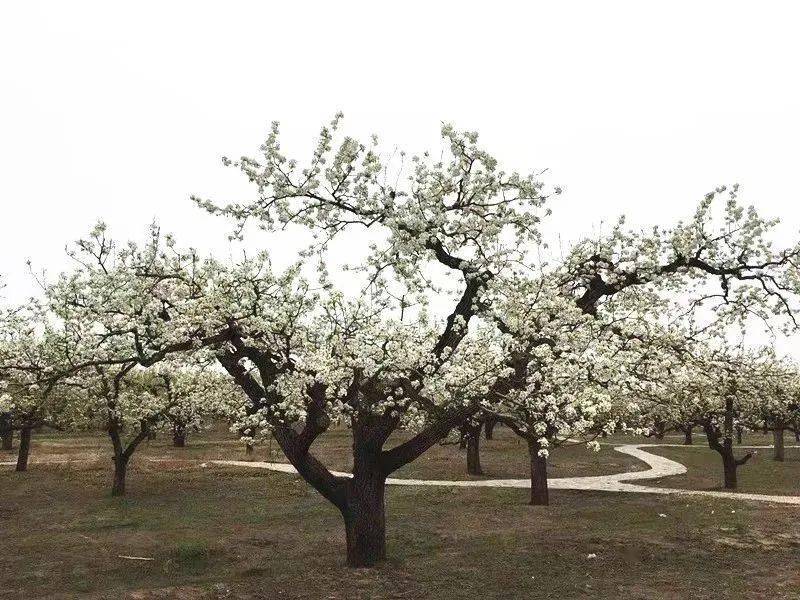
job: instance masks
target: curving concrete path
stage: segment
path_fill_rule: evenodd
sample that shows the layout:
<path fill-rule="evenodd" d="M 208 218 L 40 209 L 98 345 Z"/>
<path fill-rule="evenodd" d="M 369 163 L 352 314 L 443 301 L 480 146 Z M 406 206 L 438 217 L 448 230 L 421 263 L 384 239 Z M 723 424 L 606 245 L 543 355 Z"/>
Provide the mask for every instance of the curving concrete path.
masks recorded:
<path fill-rule="evenodd" d="M 654 479 L 687 473 L 685 466 L 673 460 L 647 452 L 644 448 L 669 446 L 686 447 L 679 444 L 629 444 L 614 447 L 616 451 L 632 456 L 646 463 L 650 469 L 609 475 L 560 478 L 549 478 L 548 483 L 550 489 L 562 489 L 676 495 L 705 496 L 768 502 L 785 504 L 800 505 L 800 496 L 787 496 L 704 490 L 693 490 L 653 487 L 627 483 L 631 481 Z M 398 478 L 388 478 L 386 483 L 390 485 L 452 487 L 530 488 L 530 479 L 443 480 L 429 480 Z M 285 463 L 240 461 L 230 460 L 214 460 L 209 462 L 213 464 L 263 469 L 286 473 L 297 473 L 294 467 Z M 349 473 L 333 471 L 334 476 L 352 477 Z M 767 448 L 770 446 L 750 446 L 754 448 Z"/>

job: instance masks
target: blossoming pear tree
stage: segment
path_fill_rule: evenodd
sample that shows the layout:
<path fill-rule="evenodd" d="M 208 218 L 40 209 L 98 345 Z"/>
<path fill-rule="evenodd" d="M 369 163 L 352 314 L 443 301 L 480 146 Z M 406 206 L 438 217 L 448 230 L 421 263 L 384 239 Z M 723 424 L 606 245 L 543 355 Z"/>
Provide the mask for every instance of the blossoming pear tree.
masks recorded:
<path fill-rule="evenodd" d="M 86 239 L 79 240 L 69 251 L 77 267 L 46 286 L 46 303 L 50 319 L 62 328 L 65 363 L 53 374 L 53 378 L 71 377 L 79 388 L 82 401 L 74 404 L 71 414 L 75 424 L 98 423 L 106 430 L 112 444 L 114 469 L 112 495 L 124 495 L 127 467 L 135 451 L 150 434 L 164 423 L 175 402 L 152 385 L 152 377 L 142 371 L 176 355 L 200 346 L 205 320 L 194 321 L 195 313 L 187 310 L 166 326 L 166 309 L 180 305 L 196 306 L 195 298 L 215 267 L 213 261 L 202 261 L 191 251 L 183 254 L 173 251 L 171 240 L 162 238 L 157 229 L 152 229 L 147 242 L 140 247 L 133 243 L 118 248 L 106 235 L 105 227 L 101 224 L 94 228 Z M 173 283 L 171 278 L 180 273 L 186 278 L 180 286 Z"/>
<path fill-rule="evenodd" d="M 429 349 L 414 369 L 392 378 L 353 378 L 351 394 L 373 397 L 372 404 L 390 401 L 396 407 L 379 418 L 353 413 L 354 477 L 342 496 L 331 491 L 340 484 L 306 455 L 311 441 L 286 452 L 303 476 L 342 510 L 347 527 L 349 564 L 356 566 L 374 564 L 385 556 L 383 513 L 367 497 L 381 500 L 384 477 L 400 465 L 415 458 L 452 429 L 474 415 L 477 409 L 432 412 L 441 414 L 410 441 L 389 450 L 382 449 L 396 416 L 415 412 L 418 405 L 430 403 L 417 396 L 441 380 L 441 369 L 468 336 L 473 322 L 486 316 L 495 283 L 521 265 L 529 269 L 541 236 L 539 228 L 548 194 L 536 173 L 524 176 L 499 169 L 496 160 L 477 145 L 477 134 L 458 131 L 447 125 L 441 130 L 446 149 L 440 160 L 427 155 L 382 157 L 376 139 L 366 144 L 340 134 L 339 116 L 322 133 L 309 161 L 302 165 L 282 153 L 276 124 L 256 157 L 224 162 L 241 170 L 258 189 L 254 200 L 223 206 L 196 198 L 206 210 L 234 218 L 237 236 L 245 236 L 250 221 L 268 231 L 298 226 L 308 229 L 316 239 L 307 256 L 323 252 L 338 235 L 357 228 L 375 230 L 378 238 L 357 261 L 378 301 L 395 313 L 407 312 L 407 302 L 386 303 L 385 298 L 412 298 L 411 304 L 439 307 L 450 294 L 454 299 L 439 331 L 416 347 Z M 661 296 L 692 292 L 695 303 L 710 307 L 731 319 L 754 313 L 768 319 L 777 311 L 794 320 L 798 246 L 775 251 L 765 236 L 774 223 L 739 205 L 736 188 L 720 188 L 704 198 L 692 220 L 672 227 L 640 232 L 626 230 L 622 222 L 608 235 L 577 243 L 557 267 L 540 266 L 551 285 L 587 316 L 597 317 L 613 297 L 645 295 L 657 287 Z M 495 331 L 493 348 L 506 348 L 504 366 L 482 401 L 491 403 L 528 384 L 525 361 L 515 361 L 515 346 L 499 340 Z M 254 400 L 268 391 L 246 377 L 249 358 L 261 372 L 263 381 L 276 367 L 246 342 L 227 360 L 227 367 Z M 386 332 L 370 327 L 362 334 L 365 345 L 373 334 L 384 344 Z M 305 438 L 314 439 L 322 427 L 309 426 L 307 413 Z M 323 407 L 330 401 L 322 395 L 314 402 Z M 397 389 L 402 390 L 404 400 L 397 404 Z M 720 208 L 720 199 L 726 191 L 729 195 Z M 282 404 L 280 395 L 271 402 Z"/>
<path fill-rule="evenodd" d="M 492 405 L 487 405 L 486 412 L 505 424 L 527 442 L 531 464 L 531 505 L 548 504 L 547 462 L 551 449 L 584 442 L 590 450 L 599 451 L 597 438 L 618 430 L 639 432 L 641 406 L 636 400 L 636 391 L 650 382 L 649 366 L 662 345 L 670 349 L 676 342 L 675 336 L 659 324 L 657 317 L 669 303 L 657 295 L 655 286 L 630 286 L 607 297 L 596 312 L 588 312 L 576 303 L 574 296 L 560 288 L 556 279 L 548 275 L 540 277 L 510 278 L 505 286 L 498 286 L 487 315 L 512 341 L 508 349 L 511 360 L 524 375 Z"/>
<path fill-rule="evenodd" d="M 691 423 L 704 431 L 709 448 L 718 453 L 722 461 L 724 488 L 736 489 L 738 481 L 738 467 L 747 463 L 753 457 L 751 452 L 738 457 L 733 446 L 737 428 L 755 424 L 785 415 L 770 398 L 775 396 L 776 383 L 775 377 L 780 376 L 773 351 L 767 347 L 748 348 L 730 346 L 723 338 L 689 345 L 690 352 L 682 353 L 681 360 L 673 363 L 667 375 L 642 395 L 643 403 L 657 406 L 645 415 L 667 414 L 666 419 L 675 422 Z"/>
<path fill-rule="evenodd" d="M 787 358 L 778 359 L 772 351 L 763 352 L 759 366 L 759 372 L 753 374 L 753 365 L 749 366 L 744 373 L 759 377 L 753 384 L 757 386 L 758 394 L 755 401 L 748 406 L 749 410 L 742 415 L 740 419 L 747 429 L 773 432 L 773 459 L 780 462 L 785 460 L 785 432 L 790 431 L 796 434 L 800 428 L 800 373 L 797 364 Z"/>
<path fill-rule="evenodd" d="M 271 390 L 246 377 L 244 358 L 254 361 L 263 382 L 275 367 L 263 351 L 244 341 L 222 362 L 255 401 L 267 397 L 270 405 L 287 406 L 277 416 L 294 416 L 293 405 L 305 407 L 300 415 L 305 422 L 300 444 L 289 445 L 282 428 L 273 424 L 273 434 L 299 472 L 343 513 L 348 543 L 348 564 L 365 567 L 385 559 L 384 481 L 389 474 L 419 456 L 479 409 L 478 401 L 491 396 L 510 371 L 493 340 L 497 334 L 492 328 L 469 327 L 473 317 L 482 310 L 482 298 L 491 279 L 523 254 L 524 242 L 536 239 L 544 195 L 535 174 L 523 176 L 498 170 L 496 160 L 477 147 L 477 135 L 443 128 L 448 155 L 440 161 L 425 155 L 410 158 L 410 171 L 390 184 L 374 142 L 364 145 L 348 137 L 333 146 L 339 119 L 323 130 L 309 165 L 302 169 L 281 154 L 276 127 L 263 147 L 263 161 L 245 158 L 235 163 L 259 186 L 259 198 L 251 204 L 219 208 L 208 202 L 201 203 L 208 209 L 235 217 L 241 225 L 254 219 L 267 229 L 295 224 L 309 228 L 318 238 L 315 250 L 322 250 L 339 233 L 354 226 L 380 229 L 384 237 L 362 258 L 367 281 L 361 298 L 338 298 L 334 293 L 324 304 L 326 314 L 314 320 L 315 342 L 312 363 L 281 376 L 271 399 Z M 336 413 L 345 415 L 353 434 L 353 479 L 339 481 L 309 453 L 311 442 L 325 430 Z M 416 433 L 402 444 L 383 449 L 393 430 L 417 425 Z M 440 315 L 429 315 L 428 307 L 452 293 L 453 299 Z"/>
<path fill-rule="evenodd" d="M 123 256 L 104 269 L 92 268 L 68 279 L 73 286 L 77 276 L 90 290 L 70 306 L 64 320 L 88 323 L 94 345 L 100 344 L 105 356 L 83 360 L 76 368 L 128 367 L 133 360 L 140 366 L 151 366 L 181 353 L 212 352 L 249 401 L 234 427 L 249 437 L 272 435 L 297 471 L 343 513 L 348 543 L 348 562 L 359 567 L 385 557 L 384 481 L 387 476 L 437 442 L 488 394 L 494 381 L 507 370 L 494 342 L 486 338 L 497 335 L 493 328 L 468 328 L 432 319 L 425 310 L 407 311 L 378 284 L 362 296 L 350 299 L 326 284 L 313 291 L 293 270 L 274 277 L 265 263 L 215 269 L 202 285 L 179 264 L 158 261 L 146 269 L 136 264 L 141 258 L 122 249 Z M 315 439 L 336 423 L 346 423 L 353 431 L 353 478 L 335 476 L 309 451 Z M 386 451 L 382 447 L 391 433 L 401 427 L 418 431 L 410 439 Z M 132 408 L 136 406 L 136 394 L 116 395 L 116 389 L 109 385 L 115 410 L 130 398 Z M 138 281 L 112 286 L 105 279 L 121 280 L 120 268 Z M 435 351 L 444 331 L 454 343 Z M 108 306 L 115 306 L 113 320 L 106 320 Z M 133 441 L 141 441 L 145 435 L 142 427 Z M 128 393 L 132 385 L 120 385 L 119 389 Z M 172 331 L 172 323 L 180 324 L 181 331 Z M 138 306 L 154 306 L 154 310 L 141 310 Z M 144 415 L 132 413 L 140 424 Z M 97 256 L 97 242 L 90 253 Z"/>
<path fill-rule="evenodd" d="M 43 308 L 36 302 L 32 300 L 25 305 L 8 309 L 3 318 L 3 325 L 0 329 L 0 413 L 6 416 L 9 430 L 20 430 L 20 438 L 16 469 L 20 473 L 27 470 L 33 430 L 44 426 L 61 429 L 67 426 L 70 403 L 74 395 L 74 381 L 67 377 L 57 375 L 65 363 L 63 335 L 46 322 Z"/>
<path fill-rule="evenodd" d="M 228 376 L 214 369 L 214 364 L 186 364 L 185 360 L 179 362 L 174 357 L 152 367 L 147 374 L 146 388 L 156 394 L 162 396 L 166 406 L 163 422 L 159 423 L 160 428 L 168 429 L 175 447 L 185 447 L 188 433 L 202 431 L 216 418 L 229 419 L 232 414 L 239 414 L 246 400 L 240 389 L 232 383 Z"/>

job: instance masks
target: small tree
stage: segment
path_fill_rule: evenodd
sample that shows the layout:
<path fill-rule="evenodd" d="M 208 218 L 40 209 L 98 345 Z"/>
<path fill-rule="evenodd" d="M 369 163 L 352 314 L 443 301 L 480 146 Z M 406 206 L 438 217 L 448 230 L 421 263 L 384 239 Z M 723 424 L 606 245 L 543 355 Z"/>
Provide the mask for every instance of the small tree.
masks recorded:
<path fill-rule="evenodd" d="M 33 430 L 45 426 L 60 429 L 67 423 L 67 408 L 73 394 L 75 382 L 59 373 L 65 363 L 63 335 L 46 322 L 42 308 L 33 300 L 23 307 L 17 307 L 6 317 L 0 342 L 0 411 L 5 417 L 9 432 L 20 430 L 20 440 L 16 470 L 21 473 L 27 470 Z"/>
<path fill-rule="evenodd" d="M 785 431 L 797 432 L 800 421 L 800 373 L 796 364 L 785 359 L 780 361 L 769 353 L 764 357 L 757 385 L 760 392 L 759 402 L 746 414 L 742 418 L 748 429 L 761 429 L 766 432 L 771 430 L 773 437 L 773 459 L 780 462 L 785 460 Z"/>
<path fill-rule="evenodd" d="M 723 354 L 712 358 L 706 363 L 707 367 L 706 374 L 712 385 L 701 392 L 699 407 L 708 406 L 699 420 L 708 440 L 709 447 L 719 453 L 723 461 L 724 485 L 725 489 L 735 489 L 737 485 L 737 469 L 752 457 L 752 453 L 748 453 L 740 458 L 736 458 L 733 451 L 734 431 L 743 411 L 747 410 L 747 404 L 754 402 L 752 383 L 753 374 L 749 360 L 740 360 Z"/>
<path fill-rule="evenodd" d="M 626 347 L 626 339 L 620 335 L 621 321 L 616 321 L 614 327 L 605 327 L 601 321 L 581 310 L 571 298 L 549 287 L 547 280 L 524 279 L 510 281 L 508 286 L 494 302 L 492 316 L 498 322 L 500 330 L 512 339 L 509 353 L 520 377 L 488 411 L 526 441 L 530 458 L 531 488 L 530 504 L 549 505 L 547 462 L 551 450 L 566 443 L 574 444 L 576 438 L 583 438 L 591 450 L 600 450 L 595 438 L 604 432 L 613 432 L 619 421 L 619 414 L 609 392 L 615 380 L 627 379 L 626 361 L 639 354 Z"/>
<path fill-rule="evenodd" d="M 206 365 L 196 364 L 180 364 L 173 360 L 154 366 L 149 387 L 155 393 L 163 396 L 166 403 L 165 418 L 165 427 L 170 430 L 174 447 L 185 447 L 188 433 L 200 431 L 206 427 L 209 419 L 229 416 L 233 410 L 240 408 L 246 402 L 239 389 L 231 385 L 230 378 Z"/>
<path fill-rule="evenodd" d="M 153 374 L 146 373 L 144 369 L 163 362 L 177 353 L 195 349 L 206 341 L 202 336 L 202 324 L 185 315 L 186 321 L 170 323 L 170 335 L 165 335 L 166 307 L 187 304 L 194 306 L 194 300 L 202 296 L 200 288 L 214 269 L 215 262 L 202 263 L 193 252 L 182 254 L 171 251 L 172 241 L 162 239 L 157 228 L 152 228 L 148 242 L 141 247 L 133 243 L 119 249 L 107 236 L 104 225 L 98 224 L 86 239 L 78 240 L 69 252 L 77 267 L 45 287 L 49 318 L 62 329 L 64 363 L 52 375 L 52 381 L 69 376 L 81 390 L 70 411 L 76 423 L 95 423 L 106 431 L 112 444 L 114 469 L 112 496 L 125 494 L 127 467 L 135 451 L 151 433 L 168 422 L 169 411 L 179 403 L 154 385 Z M 181 286 L 174 283 L 171 278 L 178 273 L 186 277 Z"/>
<path fill-rule="evenodd" d="M 112 444 L 114 470 L 111 492 L 112 497 L 124 495 L 126 491 L 127 468 L 134 453 L 140 445 L 166 418 L 166 413 L 169 407 L 169 400 L 152 390 L 149 381 L 140 381 L 145 375 L 138 371 L 134 363 L 120 368 L 110 368 L 106 365 L 96 365 L 90 370 L 84 371 L 85 385 L 84 391 L 85 395 L 84 415 L 89 422 L 94 422 L 104 428 Z"/>
<path fill-rule="evenodd" d="M 668 376 L 651 389 L 650 401 L 654 399 L 659 408 L 657 414 L 662 414 L 663 407 L 668 407 L 672 413 L 674 421 L 689 422 L 703 429 L 709 448 L 721 455 L 723 470 L 723 484 L 726 489 L 736 489 L 738 468 L 750 460 L 752 453 L 737 457 L 734 451 L 734 441 L 737 427 L 755 413 L 760 413 L 765 405 L 763 399 L 769 392 L 769 379 L 765 377 L 770 367 L 770 352 L 765 349 L 735 351 L 723 345 L 694 344 L 690 355 L 684 354 L 680 363 L 673 365 Z"/>
<path fill-rule="evenodd" d="M 458 427 L 455 433 L 440 442 L 441 446 L 458 444 L 460 450 L 464 450 L 466 457 L 466 470 L 467 474 L 475 476 L 483 475 L 483 471 L 480 459 L 480 438 L 485 422 L 485 414 L 479 413 L 467 419 Z"/>

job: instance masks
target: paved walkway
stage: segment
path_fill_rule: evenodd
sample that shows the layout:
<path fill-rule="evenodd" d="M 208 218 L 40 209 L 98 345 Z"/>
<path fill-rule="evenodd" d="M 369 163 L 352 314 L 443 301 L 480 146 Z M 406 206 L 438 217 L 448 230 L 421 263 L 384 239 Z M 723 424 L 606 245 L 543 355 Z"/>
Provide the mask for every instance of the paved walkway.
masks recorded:
<path fill-rule="evenodd" d="M 678 444 L 639 444 L 637 445 L 621 445 L 613 448 L 618 452 L 632 456 L 646 463 L 650 469 L 609 475 L 560 478 L 549 478 L 548 483 L 550 489 L 593 490 L 600 491 L 676 495 L 707 496 L 713 497 L 750 500 L 786 504 L 800 505 L 800 496 L 787 496 L 704 490 L 690 490 L 644 486 L 627 482 L 652 479 L 684 474 L 687 470 L 685 466 L 673 460 L 647 452 L 644 448 L 659 447 L 686 447 Z M 390 485 L 452 487 L 530 488 L 530 479 L 443 480 L 429 480 L 398 478 L 388 478 L 386 483 Z M 295 467 L 285 463 L 223 460 L 210 461 L 214 464 L 252 468 L 257 468 L 286 473 L 296 473 Z M 350 477 L 352 474 L 334 471 L 333 475 Z M 751 448 L 769 448 L 769 446 L 741 446 Z"/>

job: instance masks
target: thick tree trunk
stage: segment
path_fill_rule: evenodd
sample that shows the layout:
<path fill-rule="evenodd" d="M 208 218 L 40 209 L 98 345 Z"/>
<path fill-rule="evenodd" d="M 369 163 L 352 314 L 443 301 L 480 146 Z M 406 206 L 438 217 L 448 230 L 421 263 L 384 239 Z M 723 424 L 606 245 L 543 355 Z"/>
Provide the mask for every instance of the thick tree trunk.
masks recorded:
<path fill-rule="evenodd" d="M 342 511 L 345 523 L 347 546 L 347 564 L 351 567 L 371 567 L 386 559 L 385 514 L 384 494 L 386 478 L 380 467 L 380 452 L 369 452 L 354 448 L 354 476 L 347 484 L 345 495 L 345 505 Z"/>
<path fill-rule="evenodd" d="M 530 505 L 549 505 L 549 497 L 547 473 L 547 458 L 543 456 L 539 456 L 539 445 L 533 442 L 529 442 L 529 449 L 531 469 L 531 494 Z"/>
<path fill-rule="evenodd" d="M 9 413 L 2 413 L 0 416 L 0 436 L 2 439 L 2 450 L 13 450 L 13 434 L 11 414 Z"/>
<path fill-rule="evenodd" d="M 467 471 L 469 475 L 483 475 L 480 459 L 480 426 L 476 430 L 469 433 L 467 440 Z"/>
<path fill-rule="evenodd" d="M 486 440 L 493 440 L 493 433 L 494 429 L 497 424 L 497 419 L 493 417 L 487 417 L 484 423 L 484 431 Z"/>
<path fill-rule="evenodd" d="M 775 461 L 784 461 L 784 450 L 785 446 L 784 439 L 784 428 L 777 428 L 773 430 L 774 448 L 774 453 L 773 457 Z"/>
<path fill-rule="evenodd" d="M 112 496 L 121 496 L 125 495 L 126 477 L 126 472 L 128 460 L 122 456 L 118 456 L 114 458 L 114 472 L 112 488 Z"/>
<path fill-rule="evenodd" d="M 173 427 L 173 446 L 183 448 L 186 444 L 186 428 L 182 426 L 177 425 Z"/>
<path fill-rule="evenodd" d="M 20 439 L 20 443 L 16 467 L 16 472 L 25 472 L 27 469 L 28 460 L 30 451 L 30 447 L 32 428 L 26 427 L 21 430 Z"/>
<path fill-rule="evenodd" d="M 692 445 L 693 443 L 693 436 L 692 438 L 693 429 L 691 426 L 684 428 L 684 440 L 683 444 L 686 445 Z"/>

